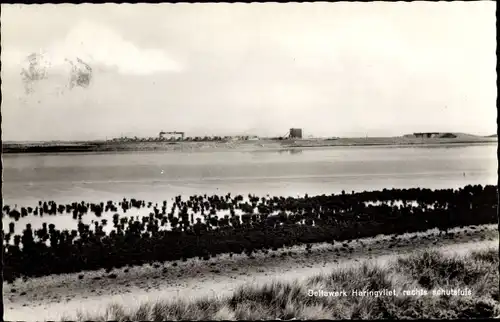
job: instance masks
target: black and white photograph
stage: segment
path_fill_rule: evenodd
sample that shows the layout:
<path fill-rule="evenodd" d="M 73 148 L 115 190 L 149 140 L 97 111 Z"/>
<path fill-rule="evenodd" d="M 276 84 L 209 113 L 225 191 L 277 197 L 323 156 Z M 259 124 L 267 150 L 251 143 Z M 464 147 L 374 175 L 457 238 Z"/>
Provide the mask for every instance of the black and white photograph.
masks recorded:
<path fill-rule="evenodd" d="M 356 319 L 451 319 L 500 318 L 499 263 L 496 13 L 496 1 L 374 2 L 89 4 L 1 4 L 2 270 L 3 321 L 327 320 Z"/>

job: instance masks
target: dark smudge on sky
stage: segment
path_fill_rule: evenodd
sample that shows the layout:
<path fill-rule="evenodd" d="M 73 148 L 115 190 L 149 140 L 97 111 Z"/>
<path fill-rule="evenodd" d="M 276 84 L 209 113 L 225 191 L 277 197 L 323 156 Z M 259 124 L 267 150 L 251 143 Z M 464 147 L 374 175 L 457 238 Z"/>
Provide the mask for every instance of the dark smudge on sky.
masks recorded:
<path fill-rule="evenodd" d="M 23 80 L 24 85 L 26 94 L 30 94 L 34 92 L 34 88 L 33 87 L 34 83 L 47 78 L 47 66 L 43 66 L 42 61 L 43 57 L 39 54 L 33 53 L 27 57 L 28 64 L 29 64 L 28 68 L 22 68 L 21 73 Z"/>
<path fill-rule="evenodd" d="M 21 69 L 22 80 L 24 84 L 25 92 L 28 95 L 32 94 L 36 91 L 34 85 L 40 81 L 48 79 L 49 77 L 48 69 L 52 66 L 50 62 L 46 60 L 43 54 L 38 54 L 34 53 L 26 57 L 28 66 Z M 75 61 L 65 58 L 65 62 L 71 65 L 71 70 L 69 73 L 69 78 L 68 83 L 63 86 L 70 89 L 70 90 L 77 86 L 84 88 L 88 88 L 92 79 L 92 70 L 91 66 L 78 57 Z"/>
<path fill-rule="evenodd" d="M 71 90 L 74 86 L 79 86 L 84 88 L 88 87 L 92 78 L 92 68 L 86 63 L 79 58 L 77 58 L 77 62 L 75 63 L 69 60 L 67 60 L 72 66 L 71 76 L 69 85 Z"/>

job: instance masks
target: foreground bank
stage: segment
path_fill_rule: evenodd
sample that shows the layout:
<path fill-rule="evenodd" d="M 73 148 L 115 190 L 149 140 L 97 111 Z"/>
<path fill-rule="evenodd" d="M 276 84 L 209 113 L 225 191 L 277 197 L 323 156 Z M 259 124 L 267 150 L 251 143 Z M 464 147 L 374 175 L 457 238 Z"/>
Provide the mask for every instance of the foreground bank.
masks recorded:
<path fill-rule="evenodd" d="M 267 253 L 259 253 L 251 257 L 244 255 L 220 255 L 207 261 L 192 258 L 185 262 L 163 263 L 115 269 L 108 273 L 102 270 L 71 274 L 53 275 L 16 281 L 12 284 L 4 284 L 4 302 L 7 320 L 52 320 L 76 320 L 76 312 L 84 312 L 95 315 L 104 315 L 108 307 L 113 304 L 121 304 L 129 310 L 136 310 L 141 303 L 150 303 L 158 301 L 187 300 L 191 302 L 213 296 L 224 297 L 232 296 L 238 288 L 250 285 L 256 287 L 277 281 L 284 282 L 301 281 L 310 277 L 339 270 L 358 267 L 362 263 L 368 260 L 371 264 L 384 265 L 394 259 L 407 256 L 417 251 L 428 250 L 436 250 L 446 255 L 463 254 L 498 246 L 498 225 L 488 225 L 451 229 L 452 235 L 440 235 L 436 229 L 420 233 L 414 233 L 395 236 L 379 236 L 351 242 L 348 249 L 343 247 L 341 243 L 330 244 L 326 243 L 313 244 L 310 249 L 299 246 L 288 247 Z"/>
<path fill-rule="evenodd" d="M 314 276 L 301 281 L 277 281 L 258 286 L 242 286 L 229 297 L 209 297 L 197 300 L 153 301 L 143 303 L 139 308 L 127 308 L 117 304 L 110 305 L 105 315 L 95 315 L 82 312 L 77 313 L 79 321 L 92 321 L 201 320 L 210 320 L 337 319 L 413 319 L 417 318 L 444 319 L 492 318 L 500 315 L 499 291 L 498 248 L 492 248 L 463 255 L 445 256 L 437 251 L 427 251 L 415 253 L 408 257 L 394 260 L 383 266 L 365 263 L 359 266 Z M 331 290 L 339 291 L 337 295 L 325 296 Z"/>

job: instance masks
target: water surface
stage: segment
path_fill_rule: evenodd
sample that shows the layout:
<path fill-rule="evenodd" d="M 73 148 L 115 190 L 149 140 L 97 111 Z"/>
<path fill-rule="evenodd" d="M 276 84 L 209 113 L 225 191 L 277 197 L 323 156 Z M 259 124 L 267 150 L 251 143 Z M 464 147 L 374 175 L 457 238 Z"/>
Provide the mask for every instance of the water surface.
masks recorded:
<path fill-rule="evenodd" d="M 485 145 L 449 147 L 341 147 L 284 151 L 228 152 L 150 152 L 46 154 L 3 154 L 3 196 L 5 204 L 34 205 L 40 200 L 53 200 L 57 202 L 116 200 L 134 197 L 154 201 L 169 199 L 176 195 L 241 193 L 246 194 L 296 196 L 306 194 L 336 193 L 342 190 L 351 191 L 373 190 L 387 188 L 409 188 L 414 187 L 437 188 L 454 188 L 469 184 L 496 184 L 497 178 L 496 144 Z"/>

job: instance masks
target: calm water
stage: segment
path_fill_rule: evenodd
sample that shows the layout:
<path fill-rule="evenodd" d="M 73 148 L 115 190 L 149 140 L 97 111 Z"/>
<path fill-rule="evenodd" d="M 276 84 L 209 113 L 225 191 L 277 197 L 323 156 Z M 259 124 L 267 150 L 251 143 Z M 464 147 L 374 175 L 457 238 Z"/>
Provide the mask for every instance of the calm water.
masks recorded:
<path fill-rule="evenodd" d="M 53 200 L 57 202 L 82 201 L 98 201 L 128 197 L 144 198 L 153 201 L 160 201 L 179 194 L 208 193 L 249 193 L 277 195 L 287 195 L 327 193 L 356 190 L 370 190 L 395 187 L 421 187 L 434 188 L 457 187 L 469 184 L 496 184 L 497 178 L 496 144 L 478 146 L 401 148 L 389 147 L 345 147 L 291 151 L 227 152 L 206 152 L 184 153 L 156 152 L 151 153 L 3 155 L 4 204 L 35 205 L 40 200 Z"/>
<path fill-rule="evenodd" d="M 409 188 L 414 187 L 437 188 L 455 188 L 469 184 L 497 184 L 497 169 L 496 144 L 446 147 L 342 147 L 286 151 L 173 153 L 169 152 L 97 154 L 45 154 L 3 155 L 4 204 L 23 206 L 36 206 L 39 200 L 53 200 L 59 203 L 78 201 L 100 202 L 109 200 L 118 201 L 123 198 L 137 198 L 155 202 L 172 199 L 175 195 L 188 196 L 194 194 L 246 194 L 291 196 L 338 193 L 343 190 L 350 191 L 376 190 L 386 188 Z M 66 215 L 68 223 L 75 224 L 70 215 Z M 4 219 L 4 225 L 11 219 Z"/>

